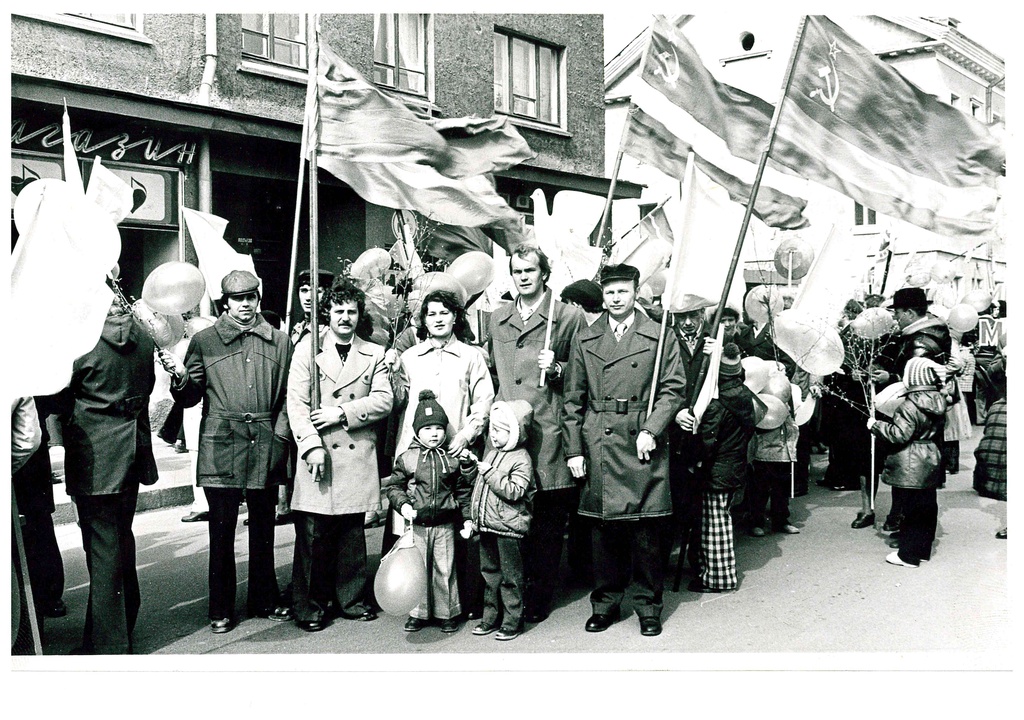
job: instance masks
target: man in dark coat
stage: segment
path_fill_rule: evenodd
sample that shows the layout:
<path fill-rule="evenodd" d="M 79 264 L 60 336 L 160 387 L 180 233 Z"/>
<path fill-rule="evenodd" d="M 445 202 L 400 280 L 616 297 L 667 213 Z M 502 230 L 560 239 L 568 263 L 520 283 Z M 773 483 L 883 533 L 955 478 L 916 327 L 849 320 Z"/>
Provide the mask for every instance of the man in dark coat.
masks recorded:
<path fill-rule="evenodd" d="M 664 573 L 662 547 L 665 520 L 672 512 L 669 478 L 669 455 L 664 431 L 682 405 L 685 379 L 675 334 L 666 334 L 656 377 L 655 362 L 659 347 L 659 326 L 635 308 L 640 271 L 630 265 L 614 265 L 604 267 L 600 276 L 606 312 L 592 326 L 580 330 L 573 341 L 566 373 L 563 422 L 567 463 L 572 476 L 582 483 L 579 513 L 597 521 L 593 534 L 593 560 L 595 588 L 591 595 L 593 614 L 584 627 L 589 633 L 606 630 L 617 618 L 621 601 L 632 574 L 634 611 L 639 615 L 642 635 L 660 635 Z M 647 409 L 653 392 L 652 412 Z"/>
<path fill-rule="evenodd" d="M 240 503 L 245 499 L 249 515 L 249 552 L 248 615 L 290 621 L 292 612 L 280 603 L 273 556 L 277 486 L 283 479 L 289 431 L 285 406 L 287 373 L 294 349 L 287 335 L 271 327 L 256 310 L 260 301 L 259 280 L 248 271 L 235 270 L 222 279 L 222 302 L 226 308 L 212 327 L 200 331 L 190 341 L 184 363 L 174 355 L 161 350 L 160 360 L 173 376 L 171 395 L 186 408 L 203 402 L 197 464 L 197 485 L 203 488 L 209 504 L 210 562 L 209 573 L 211 630 L 220 634 L 234 628 L 236 579 L 234 552 L 235 534 Z"/>
<path fill-rule="evenodd" d="M 557 586 L 565 532 L 570 515 L 578 506 L 579 490 L 565 463 L 561 426 L 564 368 L 567 364 L 572 340 L 585 321 L 582 311 L 553 299 L 546 283 L 551 273 L 549 261 L 538 246 L 521 245 L 510 254 L 510 272 L 519 294 L 517 299 L 492 313 L 488 325 L 492 359 L 497 377 L 497 401 L 523 400 L 530 403 L 533 413 L 525 446 L 533 463 L 537 492 L 534 498 L 531 530 L 522 543 L 525 582 L 524 617 L 526 622 L 541 622 L 548 616 Z M 545 347 L 549 319 L 551 324 L 550 343 Z"/>
<path fill-rule="evenodd" d="M 140 484 L 151 484 L 157 481 L 157 469 L 152 450 L 148 404 L 155 382 L 153 355 L 155 345 L 130 312 L 114 301 L 96 347 L 75 361 L 69 386 L 58 395 L 65 452 L 66 490 L 75 502 L 90 581 L 82 651 L 88 654 L 124 654 L 132 652 L 132 635 L 141 603 L 136 564 L 136 550 L 132 527 Z"/>

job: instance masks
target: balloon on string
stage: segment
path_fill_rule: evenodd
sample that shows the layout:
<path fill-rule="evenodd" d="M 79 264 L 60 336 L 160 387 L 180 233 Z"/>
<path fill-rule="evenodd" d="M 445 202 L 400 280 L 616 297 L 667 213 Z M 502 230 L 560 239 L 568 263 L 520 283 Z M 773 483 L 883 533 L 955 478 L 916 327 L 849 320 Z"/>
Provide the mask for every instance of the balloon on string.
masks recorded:
<path fill-rule="evenodd" d="M 889 310 L 879 307 L 864 309 L 850 324 L 851 330 L 859 337 L 866 339 L 878 339 L 895 329 L 896 325 L 895 318 Z"/>
<path fill-rule="evenodd" d="M 777 271 L 784 277 L 796 280 L 803 278 L 809 270 L 814 258 L 814 250 L 808 242 L 798 237 L 793 237 L 785 240 L 780 244 L 774 255 L 774 264 Z"/>
<path fill-rule="evenodd" d="M 930 269 L 922 266 L 916 266 L 907 270 L 906 285 L 910 287 L 922 287 L 928 284 L 931 280 L 931 274 Z"/>
<path fill-rule="evenodd" d="M 956 275 L 956 267 L 950 260 L 938 260 L 932 266 L 930 272 L 930 278 L 935 282 L 941 284 L 947 283 L 953 280 Z"/>
<path fill-rule="evenodd" d="M 979 313 L 987 311 L 992 304 L 993 299 L 991 294 L 981 289 L 976 289 L 965 294 L 961 302 L 971 306 Z"/>
<path fill-rule="evenodd" d="M 214 319 L 207 316 L 194 316 L 187 321 L 185 325 L 187 334 L 190 338 L 200 331 L 214 325 Z"/>
<path fill-rule="evenodd" d="M 166 314 L 181 314 L 195 307 L 200 301 L 206 289 L 206 285 L 204 277 L 197 267 L 189 263 L 177 261 L 170 261 L 157 266 L 147 277 L 143 285 L 142 298 L 154 311 Z"/>
<path fill-rule="evenodd" d="M 119 263 L 115 263 L 107 274 L 107 277 L 113 280 L 119 279 L 120 275 L 120 268 Z"/>
<path fill-rule="evenodd" d="M 816 406 L 817 400 L 814 396 L 810 396 L 796 407 L 794 418 L 795 423 L 799 426 L 806 424 L 812 417 Z"/>
<path fill-rule="evenodd" d="M 41 178 L 24 185 L 16 199 L 13 214 L 16 228 L 21 236 L 26 235 L 35 221 L 41 217 L 40 213 L 44 212 L 59 217 L 67 213 L 72 203 L 73 191 L 69 185 L 61 180 L 53 178 Z"/>
<path fill-rule="evenodd" d="M 932 304 L 928 306 L 928 312 L 946 323 L 950 312 L 950 308 L 939 304 Z"/>
<path fill-rule="evenodd" d="M 775 396 L 763 393 L 758 393 L 757 396 L 767 407 L 767 411 L 764 416 L 756 425 L 757 428 L 766 430 L 778 428 L 784 423 L 789 414 L 788 408 L 784 402 Z"/>
<path fill-rule="evenodd" d="M 410 542 L 406 544 L 404 534 L 393 549 L 382 559 L 374 580 L 374 594 L 376 602 L 385 612 L 400 616 L 408 614 L 419 602 L 427 587 L 427 578 L 423 555 Z"/>
<path fill-rule="evenodd" d="M 759 394 L 773 396 L 788 404 L 792 397 L 792 384 L 784 374 L 774 373 L 769 375 L 766 383 Z"/>
<path fill-rule="evenodd" d="M 958 304 L 958 296 L 956 290 L 952 284 L 946 284 L 936 289 L 933 298 L 933 302 L 946 308 L 950 308 Z"/>
<path fill-rule="evenodd" d="M 650 287 L 653 297 L 660 297 L 665 291 L 667 284 L 667 277 L 665 269 L 660 269 L 649 277 L 645 284 Z"/>
<path fill-rule="evenodd" d="M 777 317 L 784 309 L 784 300 L 781 292 L 777 286 L 760 285 L 753 288 L 747 295 L 744 301 L 744 309 L 747 315 L 757 324 L 764 324 L 768 322 L 769 314 L 773 318 Z"/>
<path fill-rule="evenodd" d="M 357 279 L 369 280 L 381 278 L 391 266 L 392 258 L 391 254 L 383 248 L 374 247 L 366 250 L 353 261 L 350 268 L 350 276 Z"/>
<path fill-rule="evenodd" d="M 979 320 L 978 313 L 975 308 L 967 304 L 960 304 L 951 309 L 946 320 L 947 325 L 950 330 L 954 330 L 961 333 L 972 331 L 978 324 Z"/>
<path fill-rule="evenodd" d="M 844 359 L 844 347 L 836 329 L 823 318 L 808 315 L 802 312 L 787 310 L 779 315 L 775 322 L 775 330 L 774 339 L 777 347 L 791 357 L 798 366 L 813 375 L 828 375 L 839 370 Z"/>
<path fill-rule="evenodd" d="M 445 271 L 459 282 L 469 296 L 477 295 L 485 290 L 490 284 L 494 276 L 494 259 L 488 254 L 481 251 L 472 251 L 456 257 Z"/>
<path fill-rule="evenodd" d="M 413 283 L 413 290 L 416 295 L 415 304 L 420 303 L 429 292 L 436 290 L 444 290 L 454 293 L 459 299 L 460 303 L 464 306 L 468 297 L 467 291 L 457 279 L 449 274 L 442 272 L 430 272 L 420 275 Z"/>
<path fill-rule="evenodd" d="M 184 335 L 185 329 L 185 322 L 180 315 L 170 314 L 166 315 L 155 311 L 142 299 L 135 301 L 132 306 L 133 313 L 153 340 L 157 347 L 168 348 L 180 341 Z"/>
<path fill-rule="evenodd" d="M 653 301 L 655 294 L 649 283 L 645 283 L 638 289 L 637 299 L 649 302 Z"/>
<path fill-rule="evenodd" d="M 759 357 L 751 356 L 742 358 L 741 363 L 744 370 L 744 383 L 751 392 L 758 393 L 763 389 L 768 381 L 770 370 L 769 363 Z"/>

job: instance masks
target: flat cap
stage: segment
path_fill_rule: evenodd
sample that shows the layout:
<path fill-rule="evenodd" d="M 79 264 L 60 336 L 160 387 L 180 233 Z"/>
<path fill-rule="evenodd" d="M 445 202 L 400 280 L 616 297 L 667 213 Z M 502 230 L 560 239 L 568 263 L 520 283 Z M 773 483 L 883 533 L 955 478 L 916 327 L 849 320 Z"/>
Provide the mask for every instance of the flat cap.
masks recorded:
<path fill-rule="evenodd" d="M 322 288 L 330 288 L 334 280 L 334 274 L 323 270 L 318 270 L 318 276 L 319 280 L 318 285 Z M 310 285 L 311 277 L 311 271 L 307 269 L 300 272 L 297 277 L 297 286 Z"/>
<path fill-rule="evenodd" d="M 221 283 L 222 295 L 227 296 L 244 294 L 259 290 L 259 280 L 256 276 L 249 272 L 244 270 L 233 270 L 224 277 Z"/>
<path fill-rule="evenodd" d="M 602 268 L 600 276 L 600 284 L 604 285 L 611 282 L 622 281 L 632 282 L 638 285 L 640 276 L 639 270 L 635 267 L 627 264 L 618 264 L 614 265 L 608 265 Z"/>
<path fill-rule="evenodd" d="M 561 301 L 566 302 L 571 302 L 579 305 L 589 312 L 598 312 L 602 309 L 603 298 L 601 288 L 598 284 L 588 279 L 582 279 L 565 286 L 561 293 Z"/>

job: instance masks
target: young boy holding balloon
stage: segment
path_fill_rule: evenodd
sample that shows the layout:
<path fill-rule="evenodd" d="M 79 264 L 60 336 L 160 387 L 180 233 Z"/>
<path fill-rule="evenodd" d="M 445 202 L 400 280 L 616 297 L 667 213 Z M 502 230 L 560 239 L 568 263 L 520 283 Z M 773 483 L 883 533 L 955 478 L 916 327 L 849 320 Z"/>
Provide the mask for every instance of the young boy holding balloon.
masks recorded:
<path fill-rule="evenodd" d="M 423 389 L 420 393 L 412 424 L 415 435 L 411 446 L 396 458 L 392 474 L 381 486 L 391 504 L 412 527 L 414 544 L 423 556 L 427 571 L 427 582 L 418 605 L 412 610 L 404 628 L 408 632 L 416 632 L 429 625 L 432 619 L 441 620 L 441 632 L 452 633 L 459 629 L 459 618 L 462 612 L 455 569 L 455 523 L 465 517 L 464 528 L 471 527 L 469 505 L 473 482 L 465 475 L 473 467 L 465 450 L 454 456 L 446 450 L 448 417 L 433 391 Z"/>

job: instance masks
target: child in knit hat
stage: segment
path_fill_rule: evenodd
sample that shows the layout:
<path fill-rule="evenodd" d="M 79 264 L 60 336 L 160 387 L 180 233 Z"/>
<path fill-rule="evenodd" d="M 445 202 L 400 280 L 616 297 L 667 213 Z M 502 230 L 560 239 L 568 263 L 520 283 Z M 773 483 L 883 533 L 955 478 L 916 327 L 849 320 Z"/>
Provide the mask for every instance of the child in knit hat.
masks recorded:
<path fill-rule="evenodd" d="M 461 608 L 455 569 L 455 524 L 465 518 L 464 525 L 469 526 L 469 504 L 473 483 L 464 473 L 458 458 L 445 451 L 448 421 L 447 415 L 432 390 L 422 390 L 412 423 L 415 434 L 411 447 L 396 458 L 392 474 L 382 485 L 391 506 L 412 524 L 414 543 L 423 555 L 427 570 L 427 586 L 419 604 L 411 612 L 404 629 L 409 632 L 419 631 L 435 618 L 440 620 L 442 632 L 450 633 L 458 630 Z"/>
<path fill-rule="evenodd" d="M 944 367 L 926 357 L 913 357 L 907 361 L 903 376 L 907 391 L 892 417 L 892 422 L 879 421 L 872 418 L 867 421 L 868 429 L 894 446 L 886 458 L 882 479 L 893 488 L 894 502 L 901 500 L 903 509 L 903 519 L 900 526 L 899 549 L 885 557 L 889 564 L 906 567 L 918 567 L 921 560 L 929 560 L 934 539 L 938 515 L 936 489 L 944 479 L 939 444 L 943 437 L 947 400 L 941 390 Z"/>
<path fill-rule="evenodd" d="M 482 460 L 477 462 L 471 453 L 464 451 L 463 467 L 469 469 L 467 476 L 474 481 L 471 505 L 472 525 L 462 533 L 467 539 L 474 529 L 480 533 L 480 568 L 486 586 L 482 620 L 473 630 L 474 635 L 487 635 L 497 630 L 496 640 L 510 641 L 523 633 L 524 625 L 522 614 L 524 579 L 523 575 L 522 540 L 529 531 L 533 498 L 536 491 L 532 461 L 524 445 L 533 414 L 532 406 L 524 400 L 495 402 L 491 408 L 489 447 Z"/>

